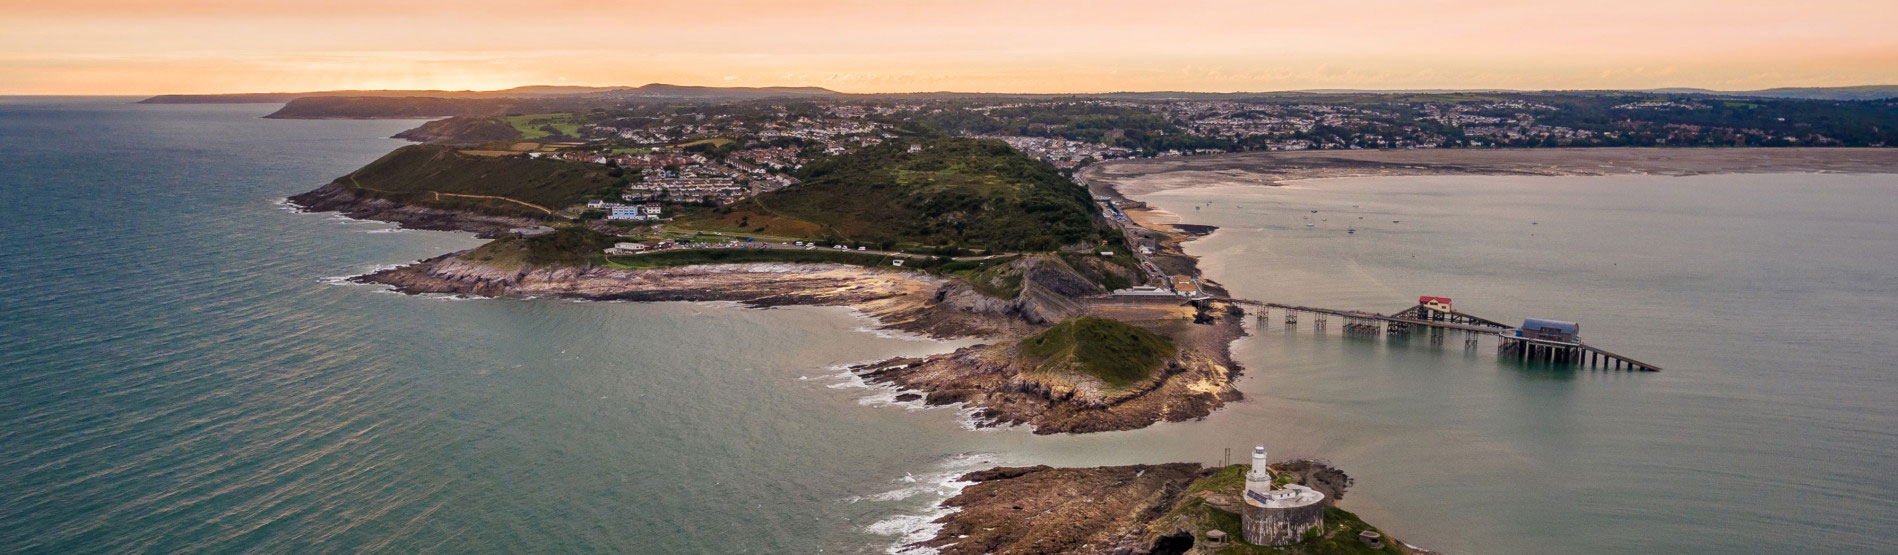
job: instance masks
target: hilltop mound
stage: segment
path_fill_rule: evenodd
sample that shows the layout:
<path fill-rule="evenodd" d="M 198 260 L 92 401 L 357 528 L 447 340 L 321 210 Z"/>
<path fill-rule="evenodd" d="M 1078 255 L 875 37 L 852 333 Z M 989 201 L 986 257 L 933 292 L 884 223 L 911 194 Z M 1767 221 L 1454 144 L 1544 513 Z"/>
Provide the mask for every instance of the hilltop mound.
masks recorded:
<path fill-rule="evenodd" d="M 392 137 L 419 142 L 458 146 L 473 146 L 493 142 L 518 140 L 520 132 L 511 124 L 499 118 L 487 117 L 451 117 L 445 119 L 429 121 L 417 127 L 398 133 Z"/>
<path fill-rule="evenodd" d="M 1090 316 L 1068 320 L 1020 342 L 1023 357 L 1034 366 L 1034 372 L 1056 375 L 1082 375 L 1097 378 L 1111 388 L 1124 388 L 1149 380 L 1164 363 L 1176 355 L 1177 349 L 1172 342 L 1156 334 L 1116 320 Z"/>
<path fill-rule="evenodd" d="M 891 141 L 846 155 L 814 162 L 802 170 L 803 183 L 697 216 L 696 221 L 710 227 L 748 226 L 763 233 L 903 246 L 957 246 L 998 251 L 1044 251 L 1102 236 L 1094 218 L 1098 210 L 1087 193 L 1047 164 L 1028 157 L 995 140 L 935 139 L 912 141 Z"/>

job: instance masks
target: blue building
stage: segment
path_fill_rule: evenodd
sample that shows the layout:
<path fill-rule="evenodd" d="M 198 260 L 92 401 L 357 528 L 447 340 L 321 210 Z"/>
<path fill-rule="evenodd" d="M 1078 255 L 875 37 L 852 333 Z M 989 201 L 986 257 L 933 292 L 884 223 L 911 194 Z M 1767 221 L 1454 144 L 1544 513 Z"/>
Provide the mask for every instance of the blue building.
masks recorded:
<path fill-rule="evenodd" d="M 1572 322 L 1535 318 L 1527 318 L 1518 331 L 1518 336 L 1525 338 L 1573 343 L 1577 341 L 1579 330 L 1579 324 Z"/>

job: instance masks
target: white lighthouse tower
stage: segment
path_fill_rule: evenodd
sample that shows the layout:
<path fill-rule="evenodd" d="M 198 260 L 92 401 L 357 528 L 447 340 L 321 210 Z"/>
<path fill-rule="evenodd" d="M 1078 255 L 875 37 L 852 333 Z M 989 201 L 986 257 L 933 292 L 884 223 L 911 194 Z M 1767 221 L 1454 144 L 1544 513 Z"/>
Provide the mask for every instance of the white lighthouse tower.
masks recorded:
<path fill-rule="evenodd" d="M 1255 492 L 1260 495 L 1264 495 L 1271 490 L 1274 479 L 1272 472 L 1267 467 L 1267 455 L 1265 447 L 1261 445 L 1255 447 L 1251 457 L 1251 469 L 1246 475 L 1246 494 Z"/>

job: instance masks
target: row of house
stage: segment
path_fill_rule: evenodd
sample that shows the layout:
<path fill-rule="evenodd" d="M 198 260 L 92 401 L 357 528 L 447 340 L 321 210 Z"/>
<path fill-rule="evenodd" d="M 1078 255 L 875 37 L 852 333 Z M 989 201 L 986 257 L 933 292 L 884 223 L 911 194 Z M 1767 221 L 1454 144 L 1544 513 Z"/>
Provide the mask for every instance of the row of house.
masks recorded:
<path fill-rule="evenodd" d="M 588 210 L 598 210 L 607 212 L 607 220 L 612 221 L 641 221 L 661 219 L 663 208 L 659 203 L 627 204 L 608 202 L 601 200 L 592 200 L 587 205 Z"/>

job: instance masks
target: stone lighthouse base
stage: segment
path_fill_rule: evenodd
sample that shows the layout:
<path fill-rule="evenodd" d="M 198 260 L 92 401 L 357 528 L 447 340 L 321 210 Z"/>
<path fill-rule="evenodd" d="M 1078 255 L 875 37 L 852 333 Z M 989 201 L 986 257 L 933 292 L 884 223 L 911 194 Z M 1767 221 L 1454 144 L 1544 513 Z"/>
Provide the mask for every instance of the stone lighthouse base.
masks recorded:
<path fill-rule="evenodd" d="M 1319 502 L 1295 507 L 1263 507 L 1244 502 L 1242 511 L 1243 537 L 1247 543 L 1263 546 L 1279 546 L 1290 545 L 1301 541 L 1306 531 L 1312 529 L 1323 529 L 1325 503 Z"/>

